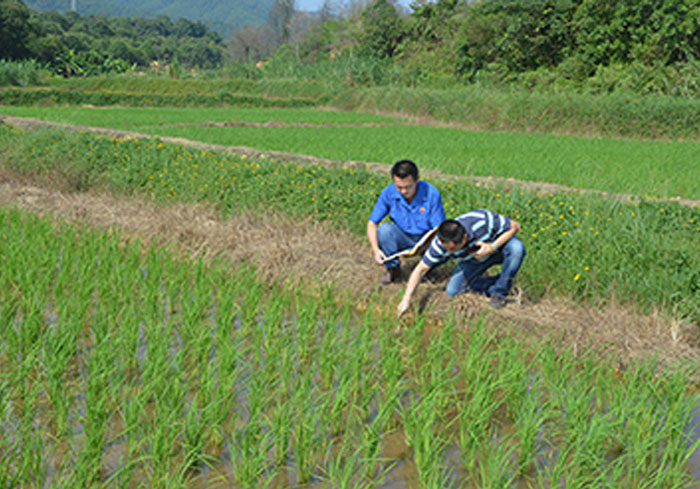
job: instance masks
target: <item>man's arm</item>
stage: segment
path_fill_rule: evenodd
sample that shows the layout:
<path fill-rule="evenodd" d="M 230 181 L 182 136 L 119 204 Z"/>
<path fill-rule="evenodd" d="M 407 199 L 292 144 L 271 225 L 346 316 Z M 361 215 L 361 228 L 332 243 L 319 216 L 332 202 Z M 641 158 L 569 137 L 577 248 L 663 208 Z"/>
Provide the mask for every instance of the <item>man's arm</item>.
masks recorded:
<path fill-rule="evenodd" d="M 499 236 L 492 242 L 479 242 L 475 244 L 480 248 L 472 254 L 477 260 L 481 260 L 501 249 L 510 239 L 516 235 L 521 228 L 520 222 L 510 219 L 510 228 Z"/>
<path fill-rule="evenodd" d="M 379 247 L 378 241 L 377 234 L 378 225 L 373 222 L 374 221 L 369 220 L 367 224 L 366 232 L 368 241 L 369 241 L 373 254 L 374 259 L 379 265 L 383 264 L 386 257 L 383 251 Z"/>
<path fill-rule="evenodd" d="M 399 315 L 403 315 L 408 310 L 413 293 L 424 276 L 432 267 L 421 260 L 414 268 L 410 276 L 404 293 L 403 298 L 397 307 L 397 311 Z"/>

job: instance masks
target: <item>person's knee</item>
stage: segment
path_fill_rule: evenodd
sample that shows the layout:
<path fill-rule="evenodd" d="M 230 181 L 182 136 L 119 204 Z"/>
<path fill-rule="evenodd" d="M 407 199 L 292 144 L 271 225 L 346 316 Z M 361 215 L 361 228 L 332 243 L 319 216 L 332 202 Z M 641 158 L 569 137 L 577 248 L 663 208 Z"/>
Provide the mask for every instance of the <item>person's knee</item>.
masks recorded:
<path fill-rule="evenodd" d="M 384 223 L 378 227 L 377 232 L 377 239 L 380 246 L 385 245 L 393 241 L 393 233 L 391 227 L 388 223 Z"/>
<path fill-rule="evenodd" d="M 445 290 L 447 294 L 450 298 L 453 298 L 461 292 L 460 287 L 458 287 L 454 285 L 448 283 L 448 284 Z"/>
<path fill-rule="evenodd" d="M 526 256 L 526 250 L 523 244 L 520 240 L 512 239 L 507 245 L 504 250 L 504 254 L 512 259 L 520 261 Z"/>

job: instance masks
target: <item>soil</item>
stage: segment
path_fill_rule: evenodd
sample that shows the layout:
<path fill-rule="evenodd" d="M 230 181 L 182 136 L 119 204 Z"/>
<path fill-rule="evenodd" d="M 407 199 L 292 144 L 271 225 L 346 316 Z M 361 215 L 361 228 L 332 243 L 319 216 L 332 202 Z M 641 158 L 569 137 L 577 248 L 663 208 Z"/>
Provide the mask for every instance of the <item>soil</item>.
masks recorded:
<path fill-rule="evenodd" d="M 80 193 L 61 191 L 61 184 L 41 183 L 22 180 L 6 172 L 0 174 L 0 205 L 12 206 L 41 215 L 51 215 L 55 219 L 104 229 L 119 228 L 125 238 L 171 247 L 185 256 L 208 258 L 221 257 L 236 262 L 251 260 L 257 263 L 262 279 L 284 283 L 299 280 L 330 283 L 341 293 L 348 294 L 360 305 L 366 304 L 371 295 L 376 294 L 389 304 L 398 304 L 412 261 L 403 267 L 402 281 L 383 289 L 377 284 L 382 271 L 373 261 L 366 241 L 341 230 L 333 229 L 312 220 L 295 220 L 276 214 L 246 214 L 222 219 L 213 209 L 193 204 L 161 205 L 141 198 L 120 196 L 94 191 Z M 536 300 L 519 290 L 504 309 L 492 310 L 484 297 L 466 294 L 450 300 L 444 292 L 449 270 L 438 270 L 436 283 L 421 283 L 414 299 L 423 308 L 427 308 L 437 325 L 445 314 L 455 311 L 462 327 L 468 328 L 471 320 L 484 316 L 489 327 L 538 342 L 545 339 L 578 353 L 595 351 L 602 355 L 612 355 L 621 370 L 636 359 L 656 357 L 663 371 L 694 364 L 700 356 L 700 330 L 697 325 L 686 323 L 659 311 L 643 314 L 632 304 L 621 304 L 612 297 L 599 307 L 584 306 L 571 299 L 550 294 Z M 159 138 L 186 145 L 230 152 L 243 152 L 320 163 L 327 161 L 306 156 L 217 146 L 176 138 Z M 112 136 L 152 137 L 123 131 L 70 126 L 80 130 L 92 130 Z M 5 121 L 27 128 L 50 125 L 42 121 L 5 117 Z M 326 162 L 331 165 L 361 165 L 386 173 L 386 165 L 358 162 Z M 700 383 L 700 372 L 692 376 L 696 383 Z M 534 185 L 513 180 L 513 184 Z M 700 205 L 690 200 L 686 205 Z"/>

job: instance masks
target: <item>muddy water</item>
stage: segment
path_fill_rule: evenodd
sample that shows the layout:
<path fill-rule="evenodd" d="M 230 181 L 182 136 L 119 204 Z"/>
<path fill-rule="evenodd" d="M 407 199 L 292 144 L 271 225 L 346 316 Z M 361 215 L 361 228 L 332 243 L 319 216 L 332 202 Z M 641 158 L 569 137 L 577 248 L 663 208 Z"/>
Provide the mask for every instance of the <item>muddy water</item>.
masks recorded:
<path fill-rule="evenodd" d="M 688 446 L 690 447 L 700 439 L 700 406 L 694 410 L 694 411 L 692 420 L 686 431 L 689 437 Z M 695 489 L 700 489 L 700 447 L 691 454 L 688 460 L 688 464 L 689 470 L 696 484 L 692 487 Z"/>

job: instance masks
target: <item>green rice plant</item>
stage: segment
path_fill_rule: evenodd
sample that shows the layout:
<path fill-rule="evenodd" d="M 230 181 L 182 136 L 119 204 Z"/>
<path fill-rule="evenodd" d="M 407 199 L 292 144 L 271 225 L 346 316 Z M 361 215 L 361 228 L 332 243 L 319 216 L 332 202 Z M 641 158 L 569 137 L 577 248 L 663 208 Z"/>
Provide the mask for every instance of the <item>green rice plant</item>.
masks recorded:
<path fill-rule="evenodd" d="M 327 448 L 329 428 L 319 425 L 318 421 L 319 417 L 315 404 L 317 403 L 311 376 L 303 374 L 298 380 L 297 388 L 293 395 L 292 404 L 294 411 L 294 418 L 292 429 L 294 444 L 294 467 L 298 483 L 309 483 L 316 469 L 317 460 Z"/>
<path fill-rule="evenodd" d="M 443 403 L 440 397 L 445 395 L 438 390 L 431 392 L 424 392 L 420 395 L 415 395 L 407 406 L 402 405 L 402 425 L 404 430 L 407 446 L 411 449 L 421 485 L 425 487 L 443 487 L 451 479 L 452 471 L 445 462 L 445 452 L 449 445 L 448 440 L 439 432 L 441 410 L 437 407 Z"/>
<path fill-rule="evenodd" d="M 77 344 L 78 331 L 70 321 L 65 313 L 57 313 L 56 327 L 50 329 L 40 353 L 40 361 L 45 371 L 45 388 L 54 411 L 54 436 L 60 439 L 67 435 L 69 427 L 68 420 L 68 415 L 70 407 L 70 399 L 65 383 L 65 378 Z"/>
<path fill-rule="evenodd" d="M 272 439 L 270 443 L 274 445 L 274 462 L 277 467 L 283 466 L 289 456 L 292 437 L 292 426 L 294 422 L 294 418 L 288 408 L 287 404 L 277 397 L 266 418 L 266 422 L 269 427 Z"/>
<path fill-rule="evenodd" d="M 316 483 L 316 478 L 343 487 L 375 487 L 383 483 L 397 460 L 385 455 L 407 445 L 406 463 L 422 486 L 452 487 L 462 475 L 465 485 L 501 488 L 518 484 L 557 487 L 681 487 L 688 482 L 688 425 L 698 400 L 689 392 L 687 370 L 668 376 L 652 364 L 633 365 L 616 375 L 605 357 L 576 356 L 549 346 L 538 348 L 489 332 L 482 319 L 464 330 L 457 330 L 449 318 L 428 332 L 426 315 L 418 314 L 413 325 L 396 334 L 392 311 L 372 299 L 364 311 L 348 298 L 336 298 L 325 287 L 289 290 L 260 282 L 249 264 L 231 272 L 223 263 L 172 259 L 169 252 L 123 242 L 116 236 L 38 219 L 19 212 L 0 208 L 0 253 L 3 257 L 0 357 L 0 451 L 14 455 L 12 465 L 0 467 L 1 482 L 24 487 L 53 486 L 184 487 L 198 483 L 200 472 L 231 470 L 236 484 L 249 487 L 277 483 L 289 473 L 297 484 Z M 31 288 L 33 279 L 48 272 L 53 280 L 40 280 Z M 61 437 L 55 426 L 65 424 Z M 455 461 L 454 447 L 463 461 Z"/>
<path fill-rule="evenodd" d="M 329 488 L 338 489 L 355 489 L 372 487 L 367 481 L 357 478 L 358 466 L 362 463 L 360 459 L 362 446 L 353 447 L 343 444 L 337 449 L 330 443 L 326 457 L 325 462 L 322 467 L 323 479 L 327 480 Z M 334 449 L 337 453 L 333 453 Z"/>
<path fill-rule="evenodd" d="M 117 407 L 116 414 L 120 419 L 124 427 L 121 435 L 124 440 L 125 453 L 121 460 L 118 468 L 111 477 L 119 487 L 129 487 L 136 468 L 144 464 L 147 458 L 144 454 L 147 441 L 145 428 L 142 422 L 141 416 L 146 407 L 141 395 L 138 394 L 136 389 L 127 385 Z"/>
<path fill-rule="evenodd" d="M 458 446 L 463 466 L 468 474 L 473 474 L 476 469 L 480 447 L 487 443 L 487 437 L 490 433 L 494 417 L 496 412 L 503 403 L 495 396 L 503 381 L 490 372 L 486 370 L 479 378 L 470 383 L 465 382 L 466 390 L 462 402 L 458 404 L 459 409 L 457 446 Z M 461 371 L 466 372 L 466 368 Z"/>
<path fill-rule="evenodd" d="M 365 114 L 339 113 L 315 115 L 311 110 L 247 111 L 226 109 L 182 110 L 125 109 L 101 110 L 78 108 L 5 107 L 2 111 L 9 114 L 43 118 L 60 122 L 145 131 L 155 137 L 178 137 L 220 145 L 249 147 L 270 151 L 282 151 L 316 156 L 337 161 L 362 161 L 392 164 L 396 159 L 396 154 L 409 154 L 424 167 L 452 175 L 512 177 L 521 180 L 555 183 L 569 187 L 643 196 L 700 198 L 700 187 L 683 176 L 698 170 L 693 158 L 698 143 L 684 141 L 662 142 L 608 138 L 585 138 L 569 136 L 507 132 L 469 131 L 465 129 L 414 125 L 401 118 L 380 118 Z M 212 122 L 235 121 L 265 123 L 271 121 L 289 121 L 290 127 L 259 127 L 242 124 L 236 127 L 220 127 L 202 124 Z M 163 120 L 177 121 L 181 124 L 162 125 Z M 629 168 L 635 168 L 635 178 L 630 177 Z M 363 127 L 368 120 L 378 125 Z M 348 122 L 355 123 L 358 127 L 344 127 Z M 298 127 L 300 123 L 312 124 L 306 127 Z"/>
<path fill-rule="evenodd" d="M 499 435 L 496 429 L 492 428 L 486 438 L 486 444 L 484 447 L 478 463 L 475 480 L 479 487 L 487 487 L 495 489 L 504 489 L 512 487 L 517 475 L 517 464 L 514 459 L 515 459 L 516 444 L 510 438 Z"/>
<path fill-rule="evenodd" d="M 539 458 L 535 473 L 533 480 L 537 487 L 574 487 L 563 483 L 568 474 L 574 473 L 573 469 L 573 463 L 570 456 L 571 452 L 575 449 L 575 445 L 563 444 L 557 447 L 548 446 L 544 455 Z"/>
<path fill-rule="evenodd" d="M 263 477 L 267 464 L 267 454 L 271 446 L 272 433 L 263 428 L 259 417 L 254 417 L 244 427 L 233 434 L 230 444 L 234 478 L 242 487 L 249 488 L 266 487 L 275 479 L 270 475 Z"/>
<path fill-rule="evenodd" d="M 525 395 L 517 403 L 518 407 L 515 416 L 515 429 L 518 436 L 518 444 L 517 465 L 519 474 L 526 474 L 536 461 L 540 447 L 538 445 L 538 438 L 543 431 L 548 418 L 549 406 L 539 389 L 539 380 L 536 378 L 527 380 L 528 384 Z"/>

